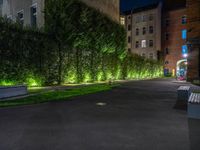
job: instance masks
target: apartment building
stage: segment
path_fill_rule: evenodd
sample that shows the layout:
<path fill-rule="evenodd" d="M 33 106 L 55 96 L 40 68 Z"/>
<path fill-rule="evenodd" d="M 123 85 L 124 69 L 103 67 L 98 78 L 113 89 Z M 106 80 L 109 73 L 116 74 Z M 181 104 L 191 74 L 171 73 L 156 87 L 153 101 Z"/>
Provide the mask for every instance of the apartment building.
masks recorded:
<path fill-rule="evenodd" d="M 187 26 L 188 32 L 187 43 L 189 51 L 188 60 L 188 80 L 191 81 L 198 80 L 199 83 L 200 79 L 200 0 L 186 0 L 186 4 L 188 21 Z"/>
<path fill-rule="evenodd" d="M 163 11 L 162 24 L 162 49 L 164 53 L 164 74 L 167 75 L 177 76 L 180 79 L 186 79 L 187 73 L 187 67 L 188 49 L 186 44 L 187 34 L 187 25 L 186 27 L 187 22 L 186 7 L 187 6 L 183 5 L 172 9 L 168 9 Z"/>
<path fill-rule="evenodd" d="M 146 58 L 157 60 L 159 59 L 159 55 L 161 51 L 161 19 L 162 7 L 162 3 L 155 3 L 157 4 L 153 4 L 143 7 L 134 9 L 123 13 L 120 19 L 121 24 L 124 25 L 127 31 L 127 41 L 128 45 L 127 46 L 127 50 L 132 53 L 140 55 Z"/>
<path fill-rule="evenodd" d="M 14 21 L 17 21 L 24 25 L 34 26 L 41 27 L 44 25 L 44 16 L 45 0 L 0 0 L 0 10 L 3 9 L 0 12 L 1 16 L 4 16 Z M 90 6 L 95 8 L 99 10 L 103 13 L 107 14 L 110 18 L 116 21 L 119 21 L 119 0 L 81 0 Z"/>
<path fill-rule="evenodd" d="M 3 0 L 2 9 L 2 16 L 4 16 L 14 21 L 18 21 L 20 23 L 24 25 L 27 25 L 41 27 L 44 25 L 44 12 L 43 14 L 44 6 L 44 0 Z"/>

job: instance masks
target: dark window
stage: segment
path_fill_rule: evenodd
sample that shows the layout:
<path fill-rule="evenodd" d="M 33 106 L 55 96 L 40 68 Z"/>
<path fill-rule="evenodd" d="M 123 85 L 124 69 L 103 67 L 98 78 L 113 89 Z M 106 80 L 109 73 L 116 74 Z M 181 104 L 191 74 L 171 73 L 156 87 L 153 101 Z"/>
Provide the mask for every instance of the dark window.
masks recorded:
<path fill-rule="evenodd" d="M 31 9 L 31 26 L 36 27 L 37 25 L 37 10 L 36 6 L 32 6 Z"/>
<path fill-rule="evenodd" d="M 154 43 L 153 44 L 153 40 L 149 40 L 149 47 L 153 47 Z"/>
<path fill-rule="evenodd" d="M 137 27 L 136 31 L 136 35 L 139 35 L 139 29 Z"/>
<path fill-rule="evenodd" d="M 166 33 L 165 36 L 165 40 L 169 40 L 169 33 Z"/>
<path fill-rule="evenodd" d="M 170 25 L 170 20 L 168 19 L 165 20 L 165 25 L 166 27 Z"/>
<path fill-rule="evenodd" d="M 146 33 L 146 27 L 143 27 L 143 35 L 147 34 Z"/>
<path fill-rule="evenodd" d="M 129 47 L 128 50 L 129 54 L 131 51 L 131 49 Z"/>
<path fill-rule="evenodd" d="M 145 14 L 143 17 L 142 15 L 142 21 L 145 22 L 146 22 L 147 18 Z"/>
<path fill-rule="evenodd" d="M 182 24 L 186 24 L 187 22 L 187 17 L 186 16 L 182 16 Z"/>
<path fill-rule="evenodd" d="M 149 32 L 151 35 L 154 31 L 153 26 L 150 26 L 149 28 Z"/>
<path fill-rule="evenodd" d="M 136 23 L 139 23 L 140 21 L 140 16 L 137 16 L 136 19 Z"/>
<path fill-rule="evenodd" d="M 128 25 L 128 31 L 132 30 L 131 29 L 131 25 Z"/>
<path fill-rule="evenodd" d="M 128 37 L 128 43 L 132 42 L 131 41 L 131 37 L 129 35 Z"/>
<path fill-rule="evenodd" d="M 165 61 L 166 66 L 168 63 L 169 65 L 169 61 Z"/>
<path fill-rule="evenodd" d="M 153 14 L 150 14 L 149 16 L 149 20 L 152 21 L 153 19 Z"/>
<path fill-rule="evenodd" d="M 165 54 L 168 55 L 169 53 L 169 49 L 167 47 L 165 50 Z"/>
<path fill-rule="evenodd" d="M 150 53 L 149 56 L 150 59 L 153 59 L 153 53 Z"/>
<path fill-rule="evenodd" d="M 24 23 L 24 15 L 23 11 L 21 11 L 17 13 L 17 20 L 22 26 Z"/>
<path fill-rule="evenodd" d="M 139 48 L 139 41 L 136 41 L 136 43 L 135 48 Z"/>

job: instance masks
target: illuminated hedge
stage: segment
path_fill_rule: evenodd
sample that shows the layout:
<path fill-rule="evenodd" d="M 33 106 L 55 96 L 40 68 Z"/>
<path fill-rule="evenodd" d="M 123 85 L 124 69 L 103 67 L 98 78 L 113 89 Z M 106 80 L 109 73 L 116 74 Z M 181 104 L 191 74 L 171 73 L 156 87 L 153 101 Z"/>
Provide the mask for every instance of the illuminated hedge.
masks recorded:
<path fill-rule="evenodd" d="M 124 79 L 139 79 L 159 77 L 162 75 L 162 68 L 161 63 L 145 59 L 139 56 L 126 54 L 125 50 L 126 46 L 126 34 L 124 28 L 120 25 L 109 19 L 108 17 L 78 1 L 74 0 L 45 0 L 45 19 L 46 23 L 43 31 L 39 31 L 31 28 L 23 28 L 6 20 L 2 19 L 0 21 L 0 60 L 2 65 L 0 67 L 0 85 L 7 85 L 25 83 L 31 86 L 40 86 L 46 84 L 79 83 L 84 82 L 89 82 Z"/>

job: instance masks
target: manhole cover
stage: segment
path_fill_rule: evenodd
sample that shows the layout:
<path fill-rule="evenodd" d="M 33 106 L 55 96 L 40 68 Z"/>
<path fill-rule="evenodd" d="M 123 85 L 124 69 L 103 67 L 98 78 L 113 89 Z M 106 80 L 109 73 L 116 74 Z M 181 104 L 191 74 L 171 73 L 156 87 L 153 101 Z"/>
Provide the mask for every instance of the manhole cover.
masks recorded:
<path fill-rule="evenodd" d="M 107 104 L 103 102 L 99 102 L 95 104 L 98 106 L 106 106 Z"/>

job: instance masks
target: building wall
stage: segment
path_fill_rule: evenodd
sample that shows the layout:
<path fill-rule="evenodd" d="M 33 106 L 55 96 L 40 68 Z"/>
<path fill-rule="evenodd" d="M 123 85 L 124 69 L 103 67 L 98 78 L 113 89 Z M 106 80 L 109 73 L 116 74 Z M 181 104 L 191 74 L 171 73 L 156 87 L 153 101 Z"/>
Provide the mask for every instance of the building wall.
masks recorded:
<path fill-rule="evenodd" d="M 186 24 L 182 24 L 182 16 L 185 16 L 186 14 L 186 8 L 181 8 L 174 10 L 170 10 L 166 11 L 163 13 L 162 26 L 162 49 L 164 53 L 164 68 L 174 75 L 176 75 L 177 67 L 177 62 L 183 59 L 185 59 L 182 54 L 182 46 L 186 44 L 186 39 L 182 39 L 182 30 L 187 29 L 186 26 Z M 166 40 L 166 34 L 169 34 L 169 36 L 168 40 Z M 168 25 L 165 24 L 168 22 Z"/>
<path fill-rule="evenodd" d="M 37 26 L 39 27 L 43 26 L 44 22 L 44 16 L 43 12 L 44 4 L 44 0 L 3 0 L 3 4 L 2 15 L 5 16 L 6 16 L 15 21 L 16 21 L 18 12 L 23 10 L 24 18 L 24 24 L 26 25 L 30 25 L 31 21 L 31 17 L 30 10 L 32 5 L 36 4 L 37 6 Z"/>
<path fill-rule="evenodd" d="M 125 25 L 127 32 L 127 40 L 128 44 L 127 49 L 132 53 L 136 54 L 149 58 L 157 60 L 159 58 L 157 57 L 158 51 L 161 51 L 161 8 L 162 8 L 160 3 L 158 6 L 158 7 L 147 10 L 132 13 L 128 14 L 125 15 Z M 142 40 L 146 40 L 146 48 L 142 48 Z M 149 31 L 149 27 L 152 26 L 153 26 L 153 33 L 150 34 Z M 138 18 L 142 18 L 144 16 L 146 17 L 145 21 L 143 21 L 140 19 L 140 21 L 138 21 L 137 22 Z M 149 41 L 152 40 L 153 40 L 153 45 L 151 48 L 149 45 Z M 144 26 L 146 29 L 146 34 L 144 35 L 142 34 Z M 136 48 L 136 41 L 140 42 L 139 43 L 139 48 Z M 139 29 L 139 35 L 136 35 L 136 29 Z M 149 18 L 152 14 L 153 18 L 153 20 L 149 20 Z M 129 31 L 129 26 L 131 26 L 131 28 Z M 152 57 L 150 56 L 151 54 L 152 56 Z"/>
<path fill-rule="evenodd" d="M 81 0 L 84 2 L 90 6 L 91 6 L 97 9 L 106 14 L 114 20 L 118 22 L 119 20 L 120 10 L 119 5 L 120 7 L 120 0 Z"/>
<path fill-rule="evenodd" d="M 187 9 L 188 22 L 187 27 L 189 32 L 188 33 L 189 54 L 188 63 L 188 80 L 192 81 L 192 80 L 196 79 L 200 79 L 200 1 L 198 0 L 188 0 L 186 1 Z"/>
<path fill-rule="evenodd" d="M 3 3 L 2 16 L 6 16 L 15 21 L 16 21 L 17 15 L 18 12 L 22 10 L 24 11 L 24 24 L 26 25 L 30 25 L 31 23 L 31 13 L 30 9 L 33 4 L 37 4 L 37 25 L 38 27 L 42 27 L 44 24 L 44 12 L 43 14 L 44 8 L 44 4 L 45 0 L 3 0 Z M 111 18 L 116 21 L 119 21 L 119 0 L 81 0 L 90 6 L 98 9 L 109 16 Z M 0 9 L 1 11 L 1 6 Z"/>

